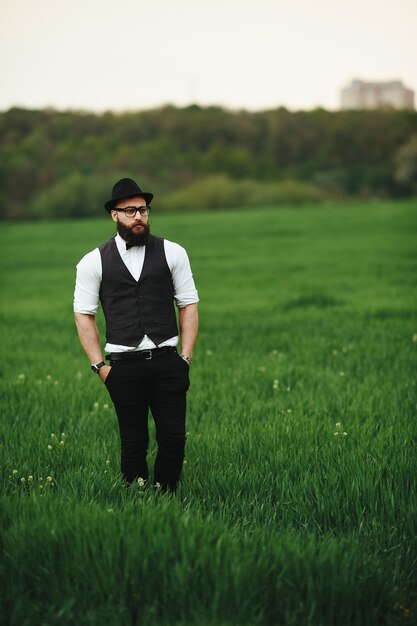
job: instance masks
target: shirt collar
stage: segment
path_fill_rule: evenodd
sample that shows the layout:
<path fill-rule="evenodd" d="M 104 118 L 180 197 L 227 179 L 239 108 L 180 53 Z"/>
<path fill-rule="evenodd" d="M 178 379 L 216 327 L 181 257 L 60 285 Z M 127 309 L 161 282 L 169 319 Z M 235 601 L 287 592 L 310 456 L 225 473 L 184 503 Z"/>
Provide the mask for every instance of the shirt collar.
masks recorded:
<path fill-rule="evenodd" d="M 145 246 L 134 246 L 128 249 L 126 247 L 126 241 L 117 233 L 115 236 L 115 240 L 117 248 L 120 254 L 123 255 L 130 252 L 134 250 L 143 252 L 145 250 Z"/>
<path fill-rule="evenodd" d="M 126 249 L 126 243 L 124 239 L 117 233 L 115 236 L 115 240 L 118 250 L 120 254 L 125 254 L 126 252 L 130 252 Z"/>

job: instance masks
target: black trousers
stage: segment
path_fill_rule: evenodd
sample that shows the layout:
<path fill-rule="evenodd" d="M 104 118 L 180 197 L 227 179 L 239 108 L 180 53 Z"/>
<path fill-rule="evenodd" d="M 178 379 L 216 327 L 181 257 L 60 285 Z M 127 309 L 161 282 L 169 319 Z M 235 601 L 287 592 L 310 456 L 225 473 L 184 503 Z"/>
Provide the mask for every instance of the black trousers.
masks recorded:
<path fill-rule="evenodd" d="M 138 478 L 148 479 L 147 451 L 149 442 L 148 423 L 148 412 L 150 408 L 156 427 L 156 437 L 158 449 L 154 467 L 153 483 L 160 483 L 162 490 L 174 492 L 181 474 L 184 458 L 186 435 L 185 421 L 186 417 L 186 393 L 189 387 L 189 366 L 180 356 L 174 348 L 173 350 L 148 360 L 122 361 L 114 361 L 105 382 L 115 408 L 118 419 L 121 445 L 121 471 L 127 483 L 131 483 Z"/>

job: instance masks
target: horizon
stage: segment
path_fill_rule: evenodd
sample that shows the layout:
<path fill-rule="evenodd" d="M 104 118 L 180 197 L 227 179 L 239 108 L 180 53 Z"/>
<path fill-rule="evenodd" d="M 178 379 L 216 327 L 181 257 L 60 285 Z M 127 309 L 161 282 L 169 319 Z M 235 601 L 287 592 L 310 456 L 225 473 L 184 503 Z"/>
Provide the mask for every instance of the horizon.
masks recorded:
<path fill-rule="evenodd" d="M 320 110 L 330 113 L 353 112 L 357 111 L 368 112 L 392 112 L 406 110 L 389 107 L 384 107 L 373 109 L 344 109 L 340 108 L 334 109 L 318 105 L 310 108 L 291 108 L 282 104 L 278 104 L 274 106 L 256 109 L 251 109 L 243 107 L 234 107 L 219 103 L 214 103 L 203 104 L 196 102 L 191 102 L 188 104 L 176 104 L 172 102 L 162 102 L 159 104 L 143 108 L 107 109 L 94 109 L 70 107 L 64 108 L 49 105 L 41 107 L 32 107 L 17 105 L 13 105 L 6 109 L 0 109 L 0 114 L 4 114 L 14 109 L 25 111 L 39 111 L 55 113 L 69 113 L 102 116 L 107 114 L 118 115 L 142 113 L 169 108 L 173 108 L 179 110 L 184 110 L 193 108 L 206 109 L 219 109 L 229 113 L 236 114 L 241 113 L 260 114 L 278 110 L 284 110 L 290 113 L 312 112 Z M 414 109 L 408 110 L 412 113 L 417 112 L 416 105 L 416 93 L 413 89 L 414 95 Z"/>

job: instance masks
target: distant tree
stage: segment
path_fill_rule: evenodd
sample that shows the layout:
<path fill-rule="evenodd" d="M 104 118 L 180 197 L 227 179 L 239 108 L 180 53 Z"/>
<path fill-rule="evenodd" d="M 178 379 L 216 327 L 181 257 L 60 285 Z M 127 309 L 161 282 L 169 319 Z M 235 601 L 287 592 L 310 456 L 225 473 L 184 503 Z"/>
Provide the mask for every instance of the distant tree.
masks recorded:
<path fill-rule="evenodd" d="M 398 151 L 395 158 L 395 180 L 407 190 L 414 194 L 417 194 L 417 134 L 414 134 Z"/>
<path fill-rule="evenodd" d="M 415 193 L 415 138 L 417 131 L 417 113 L 409 111 L 350 111 L 330 112 L 323 109 L 291 112 L 284 108 L 260 112 L 232 111 L 216 107 L 193 106 L 178 108 L 171 105 L 151 110 L 118 114 L 108 112 L 101 115 L 74 111 L 59 112 L 49 109 L 34 111 L 15 108 L 0 114 L 0 219 L 15 219 L 30 216 L 95 215 L 95 194 L 98 189 L 108 189 L 117 177 L 130 176 L 164 196 L 190 188 L 189 198 L 198 193 L 205 195 L 207 206 L 212 205 L 211 191 L 219 180 L 225 201 L 231 202 L 238 187 L 229 181 L 251 181 L 250 191 L 255 180 L 265 184 L 302 183 L 338 196 L 391 196 Z M 282 198 L 283 185 L 268 192 L 268 197 Z M 283 194 L 296 200 L 295 187 Z M 76 207 L 81 194 L 85 201 L 82 207 Z M 201 183 L 206 178 L 211 179 L 206 186 Z"/>
<path fill-rule="evenodd" d="M 107 178 L 95 176 L 84 176 L 76 171 L 75 173 L 57 182 L 51 187 L 40 194 L 30 208 L 32 217 L 43 218 L 50 218 L 54 217 L 63 218 L 95 216 L 98 217 L 104 215 L 104 210 L 103 205 L 109 194 L 109 184 Z"/>

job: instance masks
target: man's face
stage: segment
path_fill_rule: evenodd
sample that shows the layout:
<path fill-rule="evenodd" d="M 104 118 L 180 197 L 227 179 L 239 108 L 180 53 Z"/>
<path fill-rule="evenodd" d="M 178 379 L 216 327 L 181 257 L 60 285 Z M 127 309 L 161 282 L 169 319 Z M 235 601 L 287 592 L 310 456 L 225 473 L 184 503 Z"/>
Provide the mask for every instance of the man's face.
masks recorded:
<path fill-rule="evenodd" d="M 117 225 L 117 230 L 121 237 L 128 243 L 132 245 L 143 245 L 147 242 L 150 231 L 149 220 L 149 216 L 144 216 L 137 212 L 135 216 L 131 217 L 126 216 L 123 210 L 112 210 L 111 215 L 113 220 Z M 146 207 L 146 202 L 144 198 L 138 196 L 118 201 L 116 208 L 118 209 L 137 208 Z"/>

